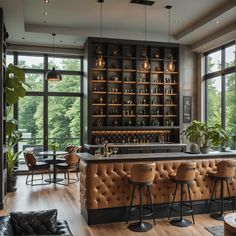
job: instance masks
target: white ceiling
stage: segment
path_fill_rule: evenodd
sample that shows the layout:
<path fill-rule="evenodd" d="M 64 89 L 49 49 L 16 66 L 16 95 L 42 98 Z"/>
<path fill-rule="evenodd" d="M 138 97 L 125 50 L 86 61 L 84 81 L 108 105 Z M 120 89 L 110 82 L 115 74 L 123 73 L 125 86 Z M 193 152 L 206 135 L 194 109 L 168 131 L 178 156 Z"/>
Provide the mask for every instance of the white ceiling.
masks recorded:
<path fill-rule="evenodd" d="M 10 36 L 8 41 L 12 44 L 16 44 L 46 46 L 52 46 L 52 33 L 56 33 L 55 42 L 56 47 L 81 48 L 87 37 L 92 36 L 96 37 L 100 35 L 100 4 L 95 0 L 51 0 L 48 4 L 43 0 L 0 0 L 0 6 L 3 7 L 5 18 L 5 23 Z M 236 39 L 236 0 L 155 0 L 154 6 L 147 6 L 147 40 L 163 42 L 168 40 L 168 10 L 164 7 L 167 5 L 172 5 L 171 13 L 171 42 L 191 45 L 193 50 L 198 52 L 206 50 L 214 46 Z M 145 8 L 143 5 L 131 4 L 129 0 L 104 0 L 103 7 L 103 37 L 144 40 L 144 19 Z M 48 16 L 43 13 L 48 11 Z"/>

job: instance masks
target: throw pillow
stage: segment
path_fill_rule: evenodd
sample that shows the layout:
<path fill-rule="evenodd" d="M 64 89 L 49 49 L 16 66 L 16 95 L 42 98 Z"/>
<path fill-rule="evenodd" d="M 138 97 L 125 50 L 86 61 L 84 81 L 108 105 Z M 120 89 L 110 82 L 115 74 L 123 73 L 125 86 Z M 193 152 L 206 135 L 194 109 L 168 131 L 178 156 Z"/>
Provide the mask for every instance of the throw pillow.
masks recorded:
<path fill-rule="evenodd" d="M 11 220 L 14 232 L 17 235 L 52 235 L 56 233 L 57 231 L 57 212 L 56 208 L 51 210 L 40 211 L 20 212 L 14 212 L 10 213 Z"/>

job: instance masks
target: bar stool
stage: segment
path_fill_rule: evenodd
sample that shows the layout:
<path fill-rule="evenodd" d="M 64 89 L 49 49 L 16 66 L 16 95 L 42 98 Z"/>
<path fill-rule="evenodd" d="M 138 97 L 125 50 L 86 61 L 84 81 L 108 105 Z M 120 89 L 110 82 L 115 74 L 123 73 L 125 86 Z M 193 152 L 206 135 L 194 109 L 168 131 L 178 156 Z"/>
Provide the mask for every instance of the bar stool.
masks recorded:
<path fill-rule="evenodd" d="M 174 205 L 177 190 L 179 183 L 181 188 L 180 195 L 180 218 L 176 218 L 170 221 L 171 224 L 180 227 L 186 227 L 192 225 L 192 222 L 188 220 L 183 218 L 184 209 L 183 207 L 185 206 L 190 207 L 190 210 L 184 212 L 186 212 L 191 213 L 192 217 L 193 224 L 195 224 L 193 212 L 191 196 L 190 191 L 190 185 L 193 181 L 195 176 L 196 168 L 196 163 L 193 162 L 189 163 L 184 163 L 180 164 L 177 170 L 177 174 L 171 173 L 169 176 L 172 181 L 176 183 L 175 190 L 169 214 L 169 220 L 171 217 L 172 210 L 173 211 L 179 212 Z M 184 203 L 183 199 L 184 191 L 183 192 L 185 183 L 187 186 L 188 192 L 190 203 L 191 204 Z"/>
<path fill-rule="evenodd" d="M 128 211 L 126 220 L 126 224 L 127 224 L 131 213 L 131 209 L 133 205 L 133 202 L 134 194 L 136 186 L 138 186 L 139 190 L 139 220 L 140 221 L 129 224 L 128 228 L 132 231 L 139 232 L 146 232 L 151 229 L 152 229 L 153 225 L 147 222 L 143 222 L 143 218 L 146 216 L 152 216 L 154 224 L 155 226 L 155 220 L 152 201 L 150 186 L 151 186 L 155 177 L 155 163 L 148 163 L 146 164 L 134 164 L 131 169 L 131 175 L 129 181 L 133 186 L 130 203 Z M 143 214 L 143 204 L 142 200 L 143 196 L 143 191 L 146 186 L 147 188 L 149 201 L 151 208 L 147 208 L 151 211 L 150 212 L 149 214 Z"/>
<path fill-rule="evenodd" d="M 213 190 L 211 196 L 211 197 L 208 208 L 208 213 L 210 210 L 211 204 L 212 202 L 216 202 L 220 203 L 220 209 L 221 209 L 220 213 L 216 213 L 211 215 L 211 217 L 217 220 L 224 220 L 224 203 L 226 202 L 230 202 L 231 204 L 232 209 L 234 212 L 234 202 L 231 198 L 229 186 L 228 181 L 231 180 L 235 173 L 235 169 L 236 161 L 234 160 L 231 160 L 227 161 L 220 161 L 217 165 L 217 169 L 216 171 L 208 172 L 208 177 L 210 177 L 214 182 Z M 220 199 L 218 200 L 213 198 L 216 188 L 217 181 L 220 181 Z M 224 182 L 226 182 L 227 190 L 229 197 L 227 201 L 224 196 Z"/>

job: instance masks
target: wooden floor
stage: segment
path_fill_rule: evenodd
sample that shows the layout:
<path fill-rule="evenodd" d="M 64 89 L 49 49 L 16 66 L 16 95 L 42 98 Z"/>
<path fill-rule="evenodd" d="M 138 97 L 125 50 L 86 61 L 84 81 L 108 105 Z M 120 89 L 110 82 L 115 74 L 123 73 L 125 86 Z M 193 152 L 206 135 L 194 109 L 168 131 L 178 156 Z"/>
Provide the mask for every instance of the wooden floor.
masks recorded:
<path fill-rule="evenodd" d="M 36 210 L 51 209 L 55 208 L 58 209 L 58 218 L 65 219 L 67 220 L 74 235 L 79 236 L 129 236 L 140 235 L 139 233 L 135 233 L 128 230 L 127 226 L 124 222 L 91 226 L 89 228 L 80 213 L 79 190 L 79 183 L 73 184 L 68 187 L 64 186 L 51 184 L 46 186 L 29 186 L 24 184 L 25 176 L 19 176 L 18 179 L 16 192 L 7 194 L 6 205 L 5 209 L 0 211 L 0 215 L 5 215 L 12 211 L 23 211 Z M 171 225 L 167 219 L 157 219 L 157 224 L 148 232 L 141 234 L 148 236 L 212 236 L 204 227 L 223 225 L 223 222 L 218 221 L 211 219 L 208 215 L 196 215 L 195 218 L 196 224 L 186 228 L 179 228 Z"/>

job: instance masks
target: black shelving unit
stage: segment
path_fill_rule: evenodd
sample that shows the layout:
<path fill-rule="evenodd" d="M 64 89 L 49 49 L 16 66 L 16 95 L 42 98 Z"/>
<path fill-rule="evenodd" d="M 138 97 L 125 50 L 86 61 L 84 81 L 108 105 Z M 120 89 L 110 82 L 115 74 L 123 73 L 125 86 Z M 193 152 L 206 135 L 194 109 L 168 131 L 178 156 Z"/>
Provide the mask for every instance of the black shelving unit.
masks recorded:
<path fill-rule="evenodd" d="M 160 141 L 160 136 L 164 136 L 164 142 L 179 143 L 179 97 L 180 99 L 179 82 L 180 78 L 179 71 L 179 45 L 175 44 L 151 42 L 147 42 L 98 38 L 88 38 L 85 47 L 85 59 L 87 71 L 87 84 L 85 84 L 85 104 L 87 113 L 85 116 L 89 117 L 88 122 L 85 126 L 86 130 L 84 130 L 87 135 L 85 139 L 87 143 L 94 144 L 102 138 L 111 142 L 127 142 L 129 132 L 133 140 L 141 139 L 147 141 Z M 172 53 L 175 69 L 172 73 L 167 71 L 168 55 Z M 102 54 L 105 64 L 103 68 L 96 67 L 96 60 L 99 54 Z M 150 64 L 150 69 L 145 72 L 140 66 L 146 56 Z M 116 133 L 127 131 L 127 137 L 121 139 L 112 131 L 117 131 Z M 148 138 L 151 134 L 152 138 Z M 109 136 L 113 136 L 112 140 Z"/>

